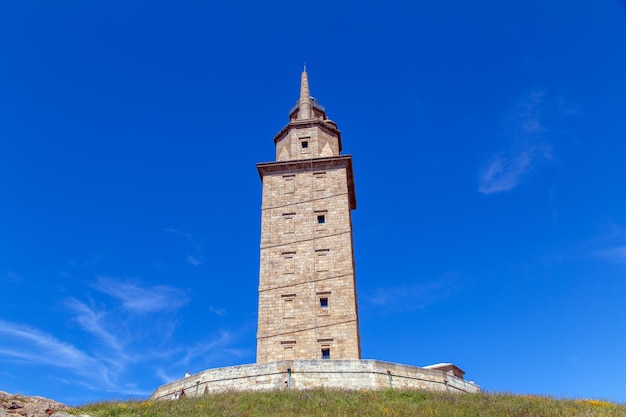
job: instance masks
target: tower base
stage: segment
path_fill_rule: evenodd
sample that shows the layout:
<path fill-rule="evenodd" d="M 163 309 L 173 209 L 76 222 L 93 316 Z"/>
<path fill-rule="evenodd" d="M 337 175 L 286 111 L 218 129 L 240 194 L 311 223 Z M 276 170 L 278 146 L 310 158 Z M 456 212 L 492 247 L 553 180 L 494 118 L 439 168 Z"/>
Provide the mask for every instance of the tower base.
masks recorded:
<path fill-rule="evenodd" d="M 253 391 L 294 389 L 299 390 L 319 388 L 356 390 L 405 389 L 416 389 L 465 393 L 476 393 L 481 391 L 479 386 L 456 375 L 462 375 L 462 371 L 455 366 L 450 364 L 425 368 L 374 360 L 289 360 L 209 369 L 161 386 L 155 390 L 150 399 L 176 399 L 182 394 L 192 397 L 228 391 Z"/>

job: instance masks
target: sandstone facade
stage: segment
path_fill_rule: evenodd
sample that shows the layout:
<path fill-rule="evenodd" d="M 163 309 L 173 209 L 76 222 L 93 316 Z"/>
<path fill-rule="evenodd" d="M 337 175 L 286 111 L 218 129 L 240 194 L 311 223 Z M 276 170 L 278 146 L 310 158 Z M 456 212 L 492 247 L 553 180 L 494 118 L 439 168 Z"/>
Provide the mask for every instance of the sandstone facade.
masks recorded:
<path fill-rule="evenodd" d="M 277 161 L 256 165 L 263 183 L 257 347 L 257 363 L 303 359 L 357 359 L 361 358 L 353 255 L 351 210 L 356 208 L 351 156 L 341 156 L 341 137 L 334 122 L 328 120 L 322 107 L 308 95 L 308 75 L 303 71 L 300 100 L 290 115 L 290 122 L 274 137 Z"/>
<path fill-rule="evenodd" d="M 191 397 L 234 390 L 246 390 L 253 391 L 320 388 L 333 389 L 370 390 L 387 389 L 419 389 L 463 393 L 475 393 L 481 391 L 478 386 L 448 372 L 374 360 L 296 360 L 283 361 L 210 369 L 159 387 L 153 394 L 151 399 L 173 399 L 182 392 Z"/>

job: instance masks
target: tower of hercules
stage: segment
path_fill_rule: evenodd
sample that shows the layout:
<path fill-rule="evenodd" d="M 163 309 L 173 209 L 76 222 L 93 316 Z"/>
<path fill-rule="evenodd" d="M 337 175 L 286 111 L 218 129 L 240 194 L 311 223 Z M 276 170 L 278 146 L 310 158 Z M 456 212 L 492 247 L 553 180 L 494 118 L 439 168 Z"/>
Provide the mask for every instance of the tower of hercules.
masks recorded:
<path fill-rule="evenodd" d="M 463 379 L 464 372 L 451 362 L 421 367 L 361 358 L 352 233 L 351 212 L 356 206 L 351 155 L 340 155 L 342 148 L 341 135 L 335 123 L 327 118 L 324 108 L 310 94 L 306 69 L 302 72 L 299 100 L 289 114 L 289 122 L 274 137 L 276 161 L 256 164 L 262 183 L 262 202 L 257 347 L 256 363 L 209 369 L 160 386 L 153 392 L 152 399 L 177 399 L 181 392 L 194 397 L 206 394 L 235 390 L 249 390 L 310 389 L 316 387 L 336 389 L 421 389 L 451 392 L 480 393 L 480 386 Z"/>
<path fill-rule="evenodd" d="M 261 363 L 295 359 L 361 359 L 352 235 L 351 212 L 356 206 L 351 155 L 340 155 L 342 148 L 341 135 L 335 123 L 326 118 L 325 109 L 310 95 L 306 68 L 301 75 L 300 99 L 289 115 L 289 123 L 274 136 L 277 161 L 257 164 L 263 187 L 262 202 L 258 326 L 256 363 Z"/>

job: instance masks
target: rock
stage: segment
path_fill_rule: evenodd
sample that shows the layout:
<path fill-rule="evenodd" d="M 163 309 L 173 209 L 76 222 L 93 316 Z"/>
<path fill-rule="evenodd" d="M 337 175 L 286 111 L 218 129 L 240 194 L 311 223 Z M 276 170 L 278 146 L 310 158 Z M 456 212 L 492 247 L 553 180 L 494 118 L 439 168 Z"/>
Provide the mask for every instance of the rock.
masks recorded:
<path fill-rule="evenodd" d="M 24 405 L 20 403 L 13 401 L 11 403 L 7 408 L 11 410 L 14 410 L 20 408 L 24 408 Z"/>
<path fill-rule="evenodd" d="M 59 410 L 64 410 L 68 408 L 66 405 L 43 397 L 35 396 L 24 396 L 20 394 L 9 394 L 0 390 L 0 417 L 47 417 Z"/>

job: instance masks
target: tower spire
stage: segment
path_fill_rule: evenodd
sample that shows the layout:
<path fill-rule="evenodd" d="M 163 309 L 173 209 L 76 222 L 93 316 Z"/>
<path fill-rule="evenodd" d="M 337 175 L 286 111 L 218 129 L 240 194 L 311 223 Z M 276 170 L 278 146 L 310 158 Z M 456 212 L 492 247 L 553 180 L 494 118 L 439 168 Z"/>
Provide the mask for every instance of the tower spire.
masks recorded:
<path fill-rule="evenodd" d="M 309 88 L 308 81 L 308 75 L 306 71 L 306 65 L 305 63 L 303 71 L 301 75 L 301 83 L 299 103 L 299 107 L 298 120 L 311 119 L 311 101 Z"/>

